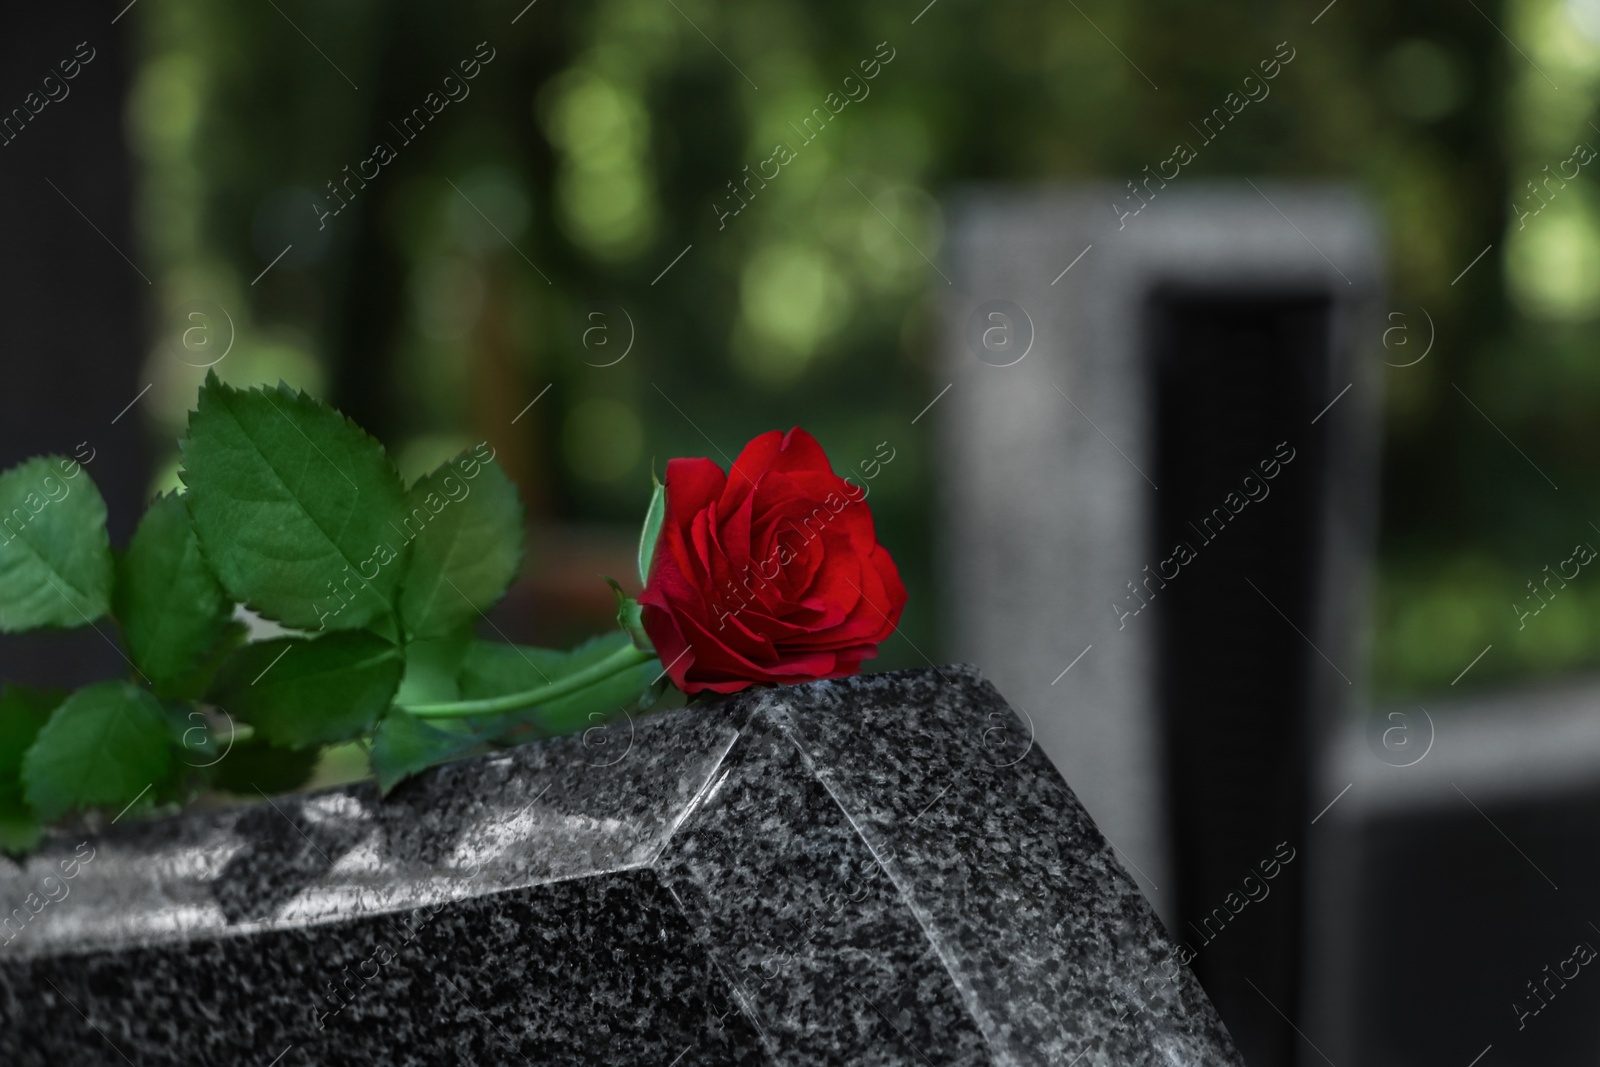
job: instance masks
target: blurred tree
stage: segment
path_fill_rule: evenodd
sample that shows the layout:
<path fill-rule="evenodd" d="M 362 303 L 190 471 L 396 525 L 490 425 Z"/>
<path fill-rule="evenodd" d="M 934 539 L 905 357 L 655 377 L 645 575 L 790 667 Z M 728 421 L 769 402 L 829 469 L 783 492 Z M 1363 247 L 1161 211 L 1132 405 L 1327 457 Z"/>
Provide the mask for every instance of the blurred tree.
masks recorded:
<path fill-rule="evenodd" d="M 142 0 L 143 57 L 131 117 L 145 172 L 141 215 L 167 314 L 206 298 L 232 313 L 238 340 L 218 371 L 235 382 L 279 378 L 321 390 L 400 449 L 412 474 L 473 438 L 494 442 L 531 503 L 536 585 L 578 589 L 624 554 L 655 463 L 685 453 L 727 460 L 755 432 L 802 422 L 851 470 L 886 440 L 897 457 L 875 482 L 874 512 L 913 593 L 903 635 L 885 647 L 881 666 L 937 659 L 929 608 L 932 472 L 918 413 L 935 392 L 926 377 L 943 221 L 939 198 L 959 183 L 1064 181 L 1139 174 L 1285 41 L 1297 56 L 1265 101 L 1202 153 L 1183 179 L 1264 174 L 1358 183 L 1373 198 L 1389 231 L 1394 303 L 1419 351 L 1429 316 L 1438 339 L 1426 361 L 1385 371 L 1388 440 L 1376 647 L 1379 687 L 1391 693 L 1444 686 L 1489 642 L 1496 646 L 1467 682 L 1600 662 L 1600 592 L 1574 587 L 1534 638 L 1506 606 L 1545 563 L 1566 558 L 1599 485 L 1588 430 L 1600 391 L 1583 343 L 1600 298 L 1600 228 L 1586 173 L 1523 236 L 1509 196 L 1584 136 L 1600 71 L 1600 46 L 1573 28 L 1587 7 L 1577 0 L 1304 9 L 1259 1 L 1217 8 L 1165 0 L 1057 6 L 1030 0 L 979 10 L 958 0 L 865 8 L 839 1 L 597 0 L 586 5 L 466 3 L 208 8 L 181 0 Z M 496 56 L 414 139 L 397 128 L 482 41 Z M 201 371 L 153 358 L 157 428 L 171 437 Z M 332 197 L 382 140 L 396 151 L 374 177 Z M 1565 254 L 1588 282 L 1562 283 Z"/>

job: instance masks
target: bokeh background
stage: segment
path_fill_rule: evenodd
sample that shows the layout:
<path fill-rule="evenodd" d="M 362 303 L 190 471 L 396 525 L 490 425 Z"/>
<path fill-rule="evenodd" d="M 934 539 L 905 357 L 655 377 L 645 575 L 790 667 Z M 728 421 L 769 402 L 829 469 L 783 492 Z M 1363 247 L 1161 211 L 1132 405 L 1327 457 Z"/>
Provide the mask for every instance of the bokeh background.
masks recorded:
<path fill-rule="evenodd" d="M 853 4 L 626 0 L 535 4 L 510 25 L 507 3 L 200 6 L 187 0 L 142 0 L 128 14 L 122 127 L 131 159 L 132 257 L 154 283 L 140 331 L 152 390 L 138 410 L 149 440 L 152 485 L 172 484 L 178 435 L 201 372 L 170 353 L 194 300 L 226 308 L 238 336 L 217 371 L 230 382 L 287 381 L 331 399 L 420 471 L 470 438 L 491 438 L 522 487 L 537 534 L 527 582 L 533 635 L 556 641 L 599 620 L 607 604 L 591 574 L 627 545 L 656 466 L 672 455 L 725 453 L 770 426 L 806 425 L 836 457 L 869 456 L 892 427 L 897 460 L 875 484 L 874 512 L 913 592 L 904 635 L 882 650 L 885 668 L 939 657 L 929 545 L 939 478 L 925 440 L 901 429 L 931 397 L 929 288 L 943 237 L 942 197 L 962 182 L 1045 182 L 1135 172 L 1152 158 L 1152 136 L 1207 112 L 1276 41 L 1300 34 L 1308 12 L 1282 3 L 967 4 L 946 0 L 908 27 L 902 11 Z M 1439 338 L 1427 360 L 1386 372 L 1383 499 L 1374 652 L 1379 697 L 1437 691 L 1489 642 L 1501 651 L 1463 682 L 1476 687 L 1600 663 L 1600 583 L 1574 583 L 1530 633 L 1512 609 L 1526 578 L 1569 555 L 1571 534 L 1600 514 L 1600 367 L 1591 342 L 1600 303 L 1600 204 L 1591 173 L 1535 195 L 1532 185 L 1599 136 L 1600 2 L 1564 0 L 1368 5 L 1347 0 L 1326 15 L 1274 102 L 1202 154 L 1193 172 L 1348 179 L 1367 193 L 1386 226 L 1394 307 L 1411 309 L 1411 349 L 1392 348 L 1396 364 L 1422 349 L 1416 307 L 1428 312 Z M 884 40 L 894 55 L 862 100 L 732 218 L 730 188 Z M 410 144 L 391 128 L 482 43 L 495 56 Z M 1451 385 L 1487 400 L 1486 412 L 1561 489 L 1552 492 Z M 397 157 L 352 196 L 341 185 L 382 140 Z M 1458 285 L 1449 280 L 1487 244 L 1490 252 Z"/>

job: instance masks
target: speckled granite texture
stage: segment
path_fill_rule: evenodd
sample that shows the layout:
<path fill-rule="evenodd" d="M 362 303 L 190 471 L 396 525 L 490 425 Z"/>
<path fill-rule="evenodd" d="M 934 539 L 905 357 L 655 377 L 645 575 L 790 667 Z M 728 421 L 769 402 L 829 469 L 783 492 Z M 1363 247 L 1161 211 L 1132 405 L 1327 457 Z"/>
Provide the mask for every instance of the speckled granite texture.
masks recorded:
<path fill-rule="evenodd" d="M 0 867 L 0 908 L 17 909 L 0 932 L 0 1064 L 39 1064 L 661 1064 L 919 1064 L 1238 1067 L 1241 1063 L 1213 1009 L 1107 844 L 1018 718 L 976 670 L 955 666 L 758 692 L 438 768 L 381 800 L 366 786 L 116 828 L 87 842 L 57 838 L 24 866 Z M 81 861 L 71 881 L 58 876 L 68 856 Z"/>

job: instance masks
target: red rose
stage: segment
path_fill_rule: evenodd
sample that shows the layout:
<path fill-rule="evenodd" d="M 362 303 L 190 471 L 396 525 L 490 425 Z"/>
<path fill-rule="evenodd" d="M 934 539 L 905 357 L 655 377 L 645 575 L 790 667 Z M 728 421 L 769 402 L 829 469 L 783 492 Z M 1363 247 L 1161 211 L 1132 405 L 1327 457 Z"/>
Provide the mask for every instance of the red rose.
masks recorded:
<path fill-rule="evenodd" d="M 673 459 L 667 464 L 665 516 L 646 587 L 639 598 L 644 628 L 674 683 L 685 692 L 733 693 L 758 683 L 794 683 L 854 674 L 897 626 L 907 595 L 889 553 L 877 541 L 865 489 L 835 475 L 819 443 L 798 426 L 787 434 L 772 430 L 750 441 L 727 475 L 710 459 Z"/>

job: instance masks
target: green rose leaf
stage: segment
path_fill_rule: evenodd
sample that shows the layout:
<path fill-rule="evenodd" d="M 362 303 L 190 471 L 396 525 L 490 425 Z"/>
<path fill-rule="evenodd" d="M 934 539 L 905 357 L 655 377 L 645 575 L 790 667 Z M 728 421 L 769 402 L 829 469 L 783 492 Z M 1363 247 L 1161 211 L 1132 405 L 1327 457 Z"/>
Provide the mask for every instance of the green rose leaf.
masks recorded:
<path fill-rule="evenodd" d="M 394 702 L 399 704 L 443 702 L 459 700 L 460 695 L 458 678 L 465 653 L 474 638 L 470 628 L 463 629 L 443 638 L 412 641 L 405 649 L 406 667 Z"/>
<path fill-rule="evenodd" d="M 164 699 L 192 700 L 200 698 L 207 690 L 222 664 L 247 642 L 249 632 L 248 627 L 241 621 L 231 619 L 224 624 L 219 639 L 191 669 L 178 677 L 155 686 L 156 694 Z"/>
<path fill-rule="evenodd" d="M 631 644 L 628 634 L 619 631 L 589 641 L 569 652 L 476 640 L 467 650 L 460 677 L 461 695 L 466 700 L 495 697 L 553 683 L 608 658 Z M 659 659 L 653 657 L 607 676 L 590 685 L 527 710 L 514 713 L 518 718 L 506 722 L 524 724 L 540 735 L 557 735 L 575 732 L 638 707 L 652 694 L 654 680 L 662 673 Z"/>
<path fill-rule="evenodd" d="M 13 856 L 21 856 L 31 851 L 42 837 L 43 826 L 23 796 L 20 783 L 0 787 L 0 851 Z"/>
<path fill-rule="evenodd" d="M 195 672 L 227 635 L 233 606 L 202 556 L 185 504 L 176 494 L 158 497 L 147 510 L 126 552 L 118 561 L 115 609 L 133 663 L 162 695 L 179 695 L 176 683 Z"/>
<path fill-rule="evenodd" d="M 219 741 L 203 711 L 185 702 L 163 703 L 163 712 L 166 717 L 169 741 L 174 745 L 180 758 L 192 766 L 218 758 L 223 750 L 226 741 Z"/>
<path fill-rule="evenodd" d="M 0 632 L 16 632 L 44 626 L 79 627 L 105 615 L 109 609 L 113 580 L 113 565 L 105 523 L 106 508 L 97 488 L 76 461 L 52 455 L 29 459 L 0 475 Z"/>
<path fill-rule="evenodd" d="M 263 792 L 269 795 L 291 791 L 302 786 L 311 779 L 322 753 L 319 747 L 287 748 L 274 745 L 258 736 L 235 742 L 221 757 L 215 766 L 213 786 L 224 791 L 254 797 Z"/>
<path fill-rule="evenodd" d="M 634 646 L 642 651 L 654 653 L 655 649 L 643 625 L 642 608 L 637 600 L 628 596 L 619 583 L 609 577 L 604 578 L 612 589 L 617 599 L 617 609 L 616 618 L 619 628 L 628 635 Z"/>
<path fill-rule="evenodd" d="M 198 409 L 190 414 L 181 475 L 188 491 L 185 497 L 203 551 L 227 592 L 266 617 L 297 628 L 340 630 L 367 626 L 392 613 L 405 565 L 405 543 L 399 524 L 404 514 L 404 489 L 382 446 L 333 409 L 283 385 L 274 390 L 238 390 L 220 383 L 212 372 L 200 392 Z"/>
<path fill-rule="evenodd" d="M 100 805 L 124 807 L 140 797 L 147 789 L 165 782 L 174 768 L 166 714 L 155 696 L 130 682 L 108 681 L 82 688 L 57 707 L 23 758 L 21 773 L 26 800 L 44 821 L 52 821 L 71 811 Z"/>
<path fill-rule="evenodd" d="M 468 751 L 482 743 L 480 737 L 471 732 L 439 728 L 396 707 L 390 710 L 379 724 L 374 734 L 370 756 L 371 766 L 382 792 L 386 794 L 403 779 Z"/>
<path fill-rule="evenodd" d="M 464 452 L 418 481 L 410 490 L 402 526 L 413 550 L 401 593 L 401 617 L 408 633 L 417 637 L 441 637 L 470 622 L 499 599 L 516 575 L 522 559 L 524 536 L 522 509 L 515 487 L 498 464 L 483 455 L 482 444 L 475 453 Z"/>
<path fill-rule="evenodd" d="M 394 696 L 404 668 L 404 655 L 398 647 L 368 631 L 339 632 L 315 639 L 282 638 L 245 645 L 222 667 L 209 699 L 235 718 L 252 725 L 264 740 L 283 747 L 298 748 L 353 739 L 371 730 Z"/>
<path fill-rule="evenodd" d="M 652 471 L 653 491 L 641 532 L 638 553 L 639 578 L 642 586 L 648 584 L 650 569 L 665 517 L 666 504 L 665 485 L 655 478 Z"/>
<path fill-rule="evenodd" d="M 49 718 L 51 711 L 65 699 L 65 692 L 36 690 L 10 685 L 0 692 L 0 850 L 16 856 L 33 849 L 42 834 L 42 823 L 24 797 L 21 770 L 24 756 Z"/>

